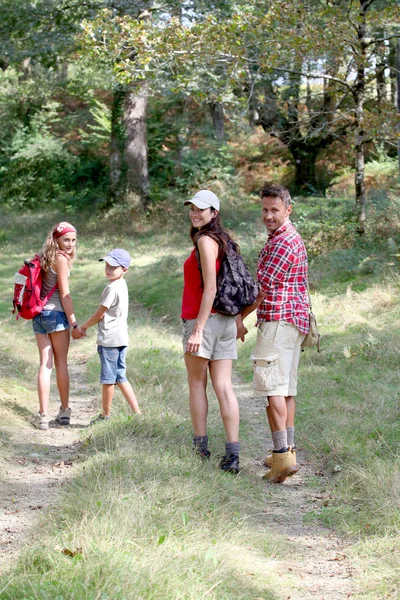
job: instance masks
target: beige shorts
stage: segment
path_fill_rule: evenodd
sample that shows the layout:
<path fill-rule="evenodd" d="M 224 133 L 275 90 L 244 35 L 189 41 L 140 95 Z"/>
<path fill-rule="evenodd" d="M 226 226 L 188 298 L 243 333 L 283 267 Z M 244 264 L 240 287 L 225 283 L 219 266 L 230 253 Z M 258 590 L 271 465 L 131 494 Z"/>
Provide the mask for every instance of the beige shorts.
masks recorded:
<path fill-rule="evenodd" d="M 198 351 L 190 353 L 191 355 L 206 358 L 210 360 L 237 359 L 236 340 L 236 333 L 237 331 L 235 318 L 214 313 L 209 316 L 204 328 L 202 342 Z M 196 322 L 196 319 L 187 320 L 182 318 L 182 336 L 183 352 L 186 353 L 186 345 Z"/>
<path fill-rule="evenodd" d="M 297 371 L 300 357 L 301 345 L 304 335 L 292 324 L 285 321 L 262 322 L 258 327 L 256 345 L 251 356 L 254 365 L 253 386 L 255 391 L 254 395 L 264 397 L 268 407 L 268 396 L 297 396 Z"/>

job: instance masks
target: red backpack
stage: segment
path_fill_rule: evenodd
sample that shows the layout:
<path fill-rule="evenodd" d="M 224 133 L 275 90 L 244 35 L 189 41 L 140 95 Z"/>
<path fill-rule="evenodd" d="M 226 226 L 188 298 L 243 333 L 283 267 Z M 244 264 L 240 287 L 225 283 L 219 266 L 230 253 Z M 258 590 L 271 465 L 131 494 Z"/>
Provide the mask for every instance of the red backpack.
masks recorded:
<path fill-rule="evenodd" d="M 43 272 L 41 266 L 41 258 L 37 253 L 32 260 L 24 260 L 24 266 L 15 274 L 14 281 L 13 315 L 17 311 L 16 320 L 20 316 L 27 320 L 31 320 L 41 312 L 49 299 L 58 287 L 58 283 L 55 285 L 45 298 L 41 299 L 42 279 Z"/>

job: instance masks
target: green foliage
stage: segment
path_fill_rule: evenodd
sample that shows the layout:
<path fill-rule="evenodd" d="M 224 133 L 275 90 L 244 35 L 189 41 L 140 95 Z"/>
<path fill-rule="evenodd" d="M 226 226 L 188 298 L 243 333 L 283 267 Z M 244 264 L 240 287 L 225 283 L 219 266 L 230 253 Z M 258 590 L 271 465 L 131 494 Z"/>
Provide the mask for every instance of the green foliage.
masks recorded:
<path fill-rule="evenodd" d="M 207 147 L 195 149 L 188 149 L 182 154 L 181 163 L 181 175 L 176 178 L 176 186 L 182 191 L 197 188 L 206 188 L 211 184 L 216 181 L 224 183 L 233 183 L 234 171 L 232 164 L 232 154 L 228 146 L 224 146 L 209 144 Z"/>
<path fill-rule="evenodd" d="M 14 137 L 7 160 L 3 160 L 0 169 L 2 177 L 2 187 L 0 193 L 0 200 L 13 209 L 32 208 L 49 204 L 56 204 L 64 194 L 69 179 L 74 169 L 75 158 L 69 154 L 61 141 L 47 133 L 29 133 L 21 129 Z"/>

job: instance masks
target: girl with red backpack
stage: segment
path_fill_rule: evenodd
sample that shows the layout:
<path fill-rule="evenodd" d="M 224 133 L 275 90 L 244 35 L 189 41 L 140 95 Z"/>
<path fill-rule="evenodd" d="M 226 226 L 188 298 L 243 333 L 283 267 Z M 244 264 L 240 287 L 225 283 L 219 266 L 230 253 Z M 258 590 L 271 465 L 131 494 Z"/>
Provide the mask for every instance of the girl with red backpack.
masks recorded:
<path fill-rule="evenodd" d="M 77 339 L 85 335 L 77 323 L 75 318 L 73 304 L 69 289 L 69 270 L 76 256 L 76 243 L 77 233 L 75 227 L 67 222 L 61 222 L 50 231 L 46 239 L 41 252 L 42 281 L 41 298 L 49 297 L 42 310 L 32 321 L 40 358 L 38 378 L 39 413 L 34 417 L 33 424 L 40 429 L 44 430 L 48 429 L 48 414 L 51 372 L 54 363 L 56 370 L 56 378 L 61 404 L 60 409 L 55 420 L 61 425 L 69 425 L 71 412 L 69 405 L 69 378 L 67 358 L 69 349 L 71 327 L 73 337 Z"/>

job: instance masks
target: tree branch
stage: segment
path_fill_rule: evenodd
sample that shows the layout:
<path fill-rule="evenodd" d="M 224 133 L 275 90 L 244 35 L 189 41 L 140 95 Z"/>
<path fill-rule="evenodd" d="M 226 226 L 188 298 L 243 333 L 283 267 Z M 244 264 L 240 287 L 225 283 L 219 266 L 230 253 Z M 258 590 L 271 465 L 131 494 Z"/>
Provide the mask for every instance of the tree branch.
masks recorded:
<path fill-rule="evenodd" d="M 320 74 L 306 73 L 298 71 L 294 71 L 281 67 L 272 66 L 271 69 L 277 71 L 299 75 L 303 77 L 307 77 L 311 79 L 324 79 L 328 80 L 333 81 L 345 87 L 351 91 L 352 90 L 352 86 L 346 82 L 339 78 L 329 75 L 322 73 Z"/>
<path fill-rule="evenodd" d="M 388 41 L 392 39 L 400 38 L 400 32 L 397 34 L 393 34 L 393 35 L 378 39 L 372 40 L 364 45 L 366 46 L 367 47 L 368 47 L 375 44 L 382 43 L 386 41 Z"/>

